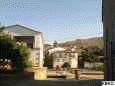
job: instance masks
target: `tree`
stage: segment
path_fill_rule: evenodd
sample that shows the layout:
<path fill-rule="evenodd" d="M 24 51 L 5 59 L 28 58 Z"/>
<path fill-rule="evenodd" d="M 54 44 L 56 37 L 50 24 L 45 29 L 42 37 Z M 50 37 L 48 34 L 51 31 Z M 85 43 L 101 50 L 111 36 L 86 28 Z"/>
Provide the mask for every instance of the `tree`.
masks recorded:
<path fill-rule="evenodd" d="M 88 49 L 84 49 L 81 53 L 80 58 L 81 56 L 83 61 L 92 62 L 96 62 L 97 60 L 97 56 L 98 56 L 96 52 L 98 51 L 92 52 L 94 51 L 89 51 Z"/>
<path fill-rule="evenodd" d="M 94 53 L 94 51 L 86 49 L 83 49 L 80 56 L 79 55 L 79 60 L 80 64 L 79 62 L 79 67 L 84 68 L 84 63 L 87 62 L 93 63 L 98 61 L 97 55 L 98 57 L 97 52 L 96 50 Z"/>
<path fill-rule="evenodd" d="M 13 57 L 13 54 L 15 53 L 11 53 L 15 51 L 14 50 L 16 47 L 16 41 L 12 38 L 10 34 L 0 33 L 0 59 L 1 57 L 4 61 L 5 58 L 9 59 L 9 58 Z"/>
<path fill-rule="evenodd" d="M 44 61 L 44 66 L 49 68 L 53 68 L 53 57 L 51 53 L 50 55 L 48 51 L 46 51 L 44 52 L 45 56 Z"/>
<path fill-rule="evenodd" d="M 32 66 L 31 61 L 29 61 L 30 55 L 30 51 L 28 47 L 23 45 L 22 43 L 21 45 L 19 45 L 18 44 L 17 49 L 19 53 L 20 54 L 18 54 L 20 58 L 19 59 L 22 63 L 22 68 L 26 68 Z"/>
<path fill-rule="evenodd" d="M 54 41 L 53 46 L 55 47 L 59 46 L 58 45 L 57 41 Z"/>
<path fill-rule="evenodd" d="M 70 68 L 70 64 L 67 62 L 65 62 L 62 66 L 62 68 Z"/>
<path fill-rule="evenodd" d="M 18 45 L 17 46 L 16 41 L 9 33 L 5 34 L 7 33 L 0 33 L 0 59 L 2 59 L 4 63 L 5 59 L 11 60 L 12 64 L 12 68 L 15 68 L 19 70 L 20 71 L 24 70 L 24 68 L 28 67 L 30 64 L 29 59 L 29 55 L 30 53 L 29 48 L 23 45 Z"/>

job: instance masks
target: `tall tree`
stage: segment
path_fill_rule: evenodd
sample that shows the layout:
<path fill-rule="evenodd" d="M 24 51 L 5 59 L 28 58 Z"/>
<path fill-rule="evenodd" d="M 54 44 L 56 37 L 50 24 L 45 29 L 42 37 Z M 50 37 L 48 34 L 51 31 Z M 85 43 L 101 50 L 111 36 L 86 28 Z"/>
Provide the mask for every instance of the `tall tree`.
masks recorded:
<path fill-rule="evenodd" d="M 29 55 L 30 53 L 29 48 L 28 48 L 25 46 L 21 45 L 17 45 L 15 39 L 9 34 L 4 33 L 0 33 L 0 59 L 2 59 L 4 63 L 5 59 L 7 59 L 11 60 L 12 64 L 12 67 L 14 67 L 18 69 L 18 70 L 22 70 L 30 65 L 29 62 Z"/>

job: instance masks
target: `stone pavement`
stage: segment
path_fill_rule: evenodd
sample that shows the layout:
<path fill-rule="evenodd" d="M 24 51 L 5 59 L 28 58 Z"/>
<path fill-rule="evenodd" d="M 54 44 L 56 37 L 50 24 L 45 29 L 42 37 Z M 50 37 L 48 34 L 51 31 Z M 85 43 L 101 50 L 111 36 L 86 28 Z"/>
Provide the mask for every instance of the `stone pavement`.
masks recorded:
<path fill-rule="evenodd" d="M 42 81 L 38 80 L 40 81 L 36 80 L 5 80 L 7 81 L 3 80 L 3 82 L 1 79 L 0 84 L 0 86 L 101 86 L 101 81 L 99 80 L 40 80 Z"/>

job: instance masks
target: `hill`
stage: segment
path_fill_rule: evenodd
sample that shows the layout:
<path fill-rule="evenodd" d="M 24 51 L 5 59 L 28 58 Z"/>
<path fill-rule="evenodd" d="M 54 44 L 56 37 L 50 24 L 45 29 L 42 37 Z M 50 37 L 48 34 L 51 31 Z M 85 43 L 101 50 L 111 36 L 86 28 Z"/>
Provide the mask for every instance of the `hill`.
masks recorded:
<path fill-rule="evenodd" d="M 102 49 L 103 47 L 103 37 L 93 37 L 95 38 L 82 39 L 77 39 L 72 41 L 68 41 L 63 43 L 59 43 L 59 46 L 64 47 L 71 47 L 82 48 L 93 47 L 97 47 Z"/>

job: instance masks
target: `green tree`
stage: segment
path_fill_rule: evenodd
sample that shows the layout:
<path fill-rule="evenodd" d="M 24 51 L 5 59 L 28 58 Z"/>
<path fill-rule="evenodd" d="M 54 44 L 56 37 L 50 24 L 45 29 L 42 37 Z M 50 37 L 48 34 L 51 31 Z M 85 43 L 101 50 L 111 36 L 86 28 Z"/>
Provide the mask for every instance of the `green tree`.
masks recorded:
<path fill-rule="evenodd" d="M 21 71 L 25 69 L 24 68 L 28 67 L 30 65 L 29 56 L 30 53 L 29 48 L 23 45 L 18 45 L 16 44 L 16 40 L 8 33 L 9 34 L 4 33 L 0 33 L 0 59 L 2 59 L 4 63 L 5 59 L 7 59 L 11 60 L 12 64 L 12 67 L 17 69 Z"/>
<path fill-rule="evenodd" d="M 53 57 L 51 53 L 50 55 L 48 51 L 46 51 L 45 54 L 44 62 L 44 66 L 49 68 L 53 68 Z"/>
<path fill-rule="evenodd" d="M 55 47 L 59 46 L 58 45 L 57 41 L 54 41 L 53 46 Z"/>
<path fill-rule="evenodd" d="M 26 45 L 25 47 L 22 43 L 21 45 L 19 45 L 18 44 L 17 49 L 19 53 L 19 57 L 22 57 L 20 59 L 22 62 L 23 68 L 31 67 L 32 65 L 30 60 L 29 62 L 30 54 L 30 50 Z"/>
<path fill-rule="evenodd" d="M 67 62 L 65 62 L 62 66 L 62 68 L 70 68 L 70 64 Z"/>
<path fill-rule="evenodd" d="M 14 50 L 16 47 L 16 41 L 12 38 L 10 34 L 0 33 L 0 59 L 1 57 L 4 61 L 5 58 L 9 59 L 9 58 L 13 57 L 14 51 Z M 13 52 L 13 53 L 12 54 L 12 52 Z"/>
<path fill-rule="evenodd" d="M 87 50 L 89 49 L 84 49 L 81 53 L 80 58 L 81 56 L 83 61 L 92 62 L 96 62 L 97 60 L 97 56 L 98 56 L 96 52 L 95 50 L 95 52 L 91 51 Z"/>

